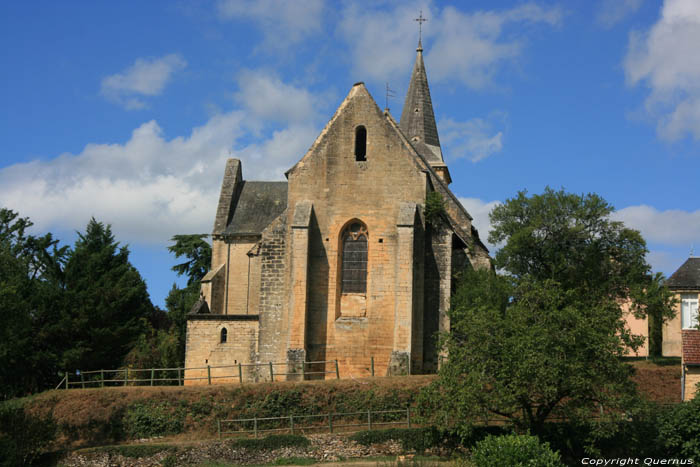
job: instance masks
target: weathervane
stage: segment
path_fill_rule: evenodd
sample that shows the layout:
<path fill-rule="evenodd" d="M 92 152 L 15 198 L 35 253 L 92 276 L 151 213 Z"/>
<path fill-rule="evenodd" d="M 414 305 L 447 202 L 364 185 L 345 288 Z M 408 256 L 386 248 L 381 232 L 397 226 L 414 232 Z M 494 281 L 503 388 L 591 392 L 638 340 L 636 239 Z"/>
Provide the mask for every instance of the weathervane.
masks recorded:
<path fill-rule="evenodd" d="M 422 10 L 420 10 L 419 18 L 413 19 L 419 23 L 419 44 L 421 43 L 422 37 L 422 23 L 427 21 L 427 19 L 422 17 Z"/>
<path fill-rule="evenodd" d="M 396 96 L 394 91 L 390 89 L 389 84 L 390 83 L 386 82 L 386 90 L 385 99 L 386 105 L 384 110 L 389 111 L 389 105 L 388 103 L 390 98 L 392 98 Z"/>

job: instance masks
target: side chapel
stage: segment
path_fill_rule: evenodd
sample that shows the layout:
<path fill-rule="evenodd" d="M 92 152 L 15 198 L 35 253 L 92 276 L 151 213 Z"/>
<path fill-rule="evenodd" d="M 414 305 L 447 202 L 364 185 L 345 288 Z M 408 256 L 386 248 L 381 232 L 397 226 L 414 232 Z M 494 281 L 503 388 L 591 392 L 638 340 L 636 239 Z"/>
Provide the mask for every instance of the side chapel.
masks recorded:
<path fill-rule="evenodd" d="M 213 253 L 211 269 L 202 281 L 201 298 L 187 318 L 186 378 L 201 378 L 187 383 L 205 382 L 210 377 L 220 381 L 238 381 L 238 369 L 206 367 L 242 364 L 242 380 L 259 381 L 270 380 L 269 362 L 274 362 L 274 380 L 336 377 L 336 363 L 341 378 L 397 374 L 436 372 L 439 359 L 434 333 L 450 329 L 448 310 L 457 272 L 466 267 L 491 268 L 491 260 L 468 213 L 450 189 L 451 177 L 442 153 L 423 58 L 423 49 L 419 40 L 416 59 L 399 124 L 387 110 L 381 110 L 362 82 L 355 84 L 306 154 L 285 173 L 287 181 L 245 181 L 241 161 L 233 158 L 227 161 L 213 229 Z M 437 221 L 427 222 L 424 213 L 427 197 L 433 192 L 440 193 L 445 207 Z"/>

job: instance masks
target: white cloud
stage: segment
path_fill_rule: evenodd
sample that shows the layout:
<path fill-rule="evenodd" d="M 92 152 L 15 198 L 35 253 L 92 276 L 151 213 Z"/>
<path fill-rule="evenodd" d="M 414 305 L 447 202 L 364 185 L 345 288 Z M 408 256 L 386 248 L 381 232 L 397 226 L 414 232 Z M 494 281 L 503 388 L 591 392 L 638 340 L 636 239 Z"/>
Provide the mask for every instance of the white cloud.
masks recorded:
<path fill-rule="evenodd" d="M 399 3 L 393 10 L 381 10 L 369 8 L 366 4 L 353 3 L 344 10 L 338 31 L 353 49 L 352 56 L 356 74 L 383 81 L 403 75 L 415 57 L 407 52 L 416 45 L 417 34 L 415 22 L 416 11 L 422 9 L 428 21 L 423 30 L 425 57 L 430 73 L 431 80 L 455 80 L 473 88 L 481 88 L 492 84 L 492 78 L 502 63 L 511 62 L 519 56 L 525 44 L 525 38 L 516 36 L 512 31 L 506 39 L 503 29 L 514 23 L 542 23 L 550 25 L 560 25 L 563 14 L 560 8 L 545 8 L 535 3 L 528 3 L 506 10 L 464 13 L 451 6 L 440 9 L 424 2 Z"/>
<path fill-rule="evenodd" d="M 700 56 L 697 52 L 697 44 L 700 44 L 700 2 L 693 0 L 666 0 L 662 9 L 660 18 L 647 32 L 635 32 L 630 35 L 628 52 L 624 62 L 624 67 L 628 84 L 633 85 L 643 83 L 651 90 L 645 102 L 646 111 L 657 120 L 657 132 L 661 138 L 671 141 L 680 139 L 687 134 L 692 135 L 696 140 L 700 140 Z"/>
<path fill-rule="evenodd" d="M 186 67 L 186 62 L 179 54 L 170 54 L 159 58 L 147 59 L 139 58 L 132 65 L 122 72 L 102 78 L 101 87 L 101 94 L 112 101 L 121 105 L 130 110 L 143 108 L 147 105 L 140 97 L 145 96 L 153 96 L 161 94 L 165 86 L 171 78 L 172 74 Z"/>
<path fill-rule="evenodd" d="M 459 200 L 473 218 L 473 225 L 478 230 L 480 239 L 487 247 L 492 257 L 500 246 L 488 243 L 488 235 L 492 228 L 489 217 L 489 214 L 494 207 L 503 204 L 499 201 L 491 201 L 487 202 L 477 198 L 470 198 L 460 197 Z"/>
<path fill-rule="evenodd" d="M 506 119 L 505 113 L 494 112 L 487 119 L 477 118 L 471 119 L 465 122 L 458 122 L 451 119 L 441 120 L 439 126 L 441 138 L 441 142 L 447 149 L 446 153 L 452 158 L 467 158 L 474 162 L 484 159 L 502 150 Z"/>
<path fill-rule="evenodd" d="M 234 94 L 234 99 L 247 108 L 257 117 L 277 121 L 289 122 L 293 121 L 298 122 L 308 121 L 318 117 L 317 112 L 318 108 L 322 103 L 322 99 L 314 95 L 307 90 L 283 83 L 280 79 L 260 71 L 244 70 L 238 76 L 239 91 Z"/>
<path fill-rule="evenodd" d="M 217 5 L 217 12 L 222 20 L 252 20 L 261 30 L 265 36 L 263 46 L 268 49 L 277 50 L 284 50 L 298 43 L 308 36 L 320 31 L 324 6 L 323 0 L 288 1 L 277 0 L 218 0 Z"/>
<path fill-rule="evenodd" d="M 626 207 L 615 212 L 612 217 L 617 220 L 623 221 L 626 226 L 639 230 L 647 241 L 668 245 L 689 247 L 693 244 L 700 245 L 700 210 L 695 211 L 671 210 L 660 211 L 650 206 L 644 205 Z"/>
<path fill-rule="evenodd" d="M 82 230 L 91 216 L 110 224 L 120 241 L 133 244 L 164 244 L 175 233 L 210 233 L 226 158 L 233 157 L 242 159 L 244 179 L 282 180 L 284 171 L 301 158 L 319 132 L 313 123 L 283 122 L 283 128 L 272 131 L 250 107 L 215 115 L 202 125 L 193 129 L 189 135 L 166 139 L 157 121 L 149 121 L 136 128 L 124 144 L 87 144 L 79 154 L 63 154 L 51 160 L 17 164 L 0 169 L 0 198 L 5 206 L 31 218 L 39 230 Z M 310 100 L 311 95 L 280 82 L 282 87 Z M 306 108 L 313 108 L 312 104 L 299 97 L 298 103 Z"/>
<path fill-rule="evenodd" d="M 596 21 L 602 26 L 606 28 L 610 28 L 634 13 L 642 6 L 644 0 L 602 0 L 598 10 Z"/>

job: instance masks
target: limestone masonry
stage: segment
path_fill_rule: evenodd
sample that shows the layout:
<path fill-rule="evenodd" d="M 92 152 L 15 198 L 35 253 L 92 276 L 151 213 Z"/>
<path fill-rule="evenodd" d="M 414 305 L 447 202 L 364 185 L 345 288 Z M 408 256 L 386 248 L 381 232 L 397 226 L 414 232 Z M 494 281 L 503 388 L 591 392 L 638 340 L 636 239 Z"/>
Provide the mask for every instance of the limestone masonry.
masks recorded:
<path fill-rule="evenodd" d="M 362 83 L 356 83 L 306 154 L 286 174 L 287 182 L 244 181 L 242 163 L 234 158 L 227 161 L 213 229 L 213 252 L 211 269 L 202 282 L 202 298 L 188 316 L 186 354 L 187 378 L 204 378 L 187 383 L 207 382 L 207 367 L 258 363 L 266 366 L 242 366 L 243 380 L 270 380 L 269 361 L 274 363 L 275 380 L 336 377 L 336 359 L 340 378 L 369 377 L 373 367 L 376 375 L 436 372 L 439 358 L 434 334 L 449 329 L 448 311 L 455 273 L 466 267 L 490 268 L 490 259 L 467 212 L 448 187 L 451 181 L 439 141 L 420 44 L 399 125 L 387 111 L 382 111 Z M 433 192 L 441 194 L 445 208 L 437 221 L 425 222 L 424 209 L 428 195 Z M 212 381 L 238 381 L 238 368 L 211 368 Z"/>

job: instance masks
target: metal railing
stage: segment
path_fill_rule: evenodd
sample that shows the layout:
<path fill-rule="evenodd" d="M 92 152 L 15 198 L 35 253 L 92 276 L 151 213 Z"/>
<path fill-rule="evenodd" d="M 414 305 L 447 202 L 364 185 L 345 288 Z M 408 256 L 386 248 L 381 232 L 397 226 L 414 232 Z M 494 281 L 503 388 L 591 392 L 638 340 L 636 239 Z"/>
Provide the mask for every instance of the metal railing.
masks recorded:
<path fill-rule="evenodd" d="M 297 376 L 304 380 L 308 376 L 334 374 L 338 380 L 340 376 L 338 360 L 330 361 L 300 362 L 275 362 L 213 366 L 207 365 L 202 367 L 180 368 L 159 368 L 141 369 L 125 368 L 113 370 L 103 370 L 77 371 L 73 374 L 64 371 L 64 376 L 55 389 L 88 388 L 112 386 L 175 385 L 183 386 L 186 381 L 199 381 L 206 380 L 208 385 L 218 379 L 229 379 L 236 380 L 241 384 L 245 383 L 244 369 L 255 368 L 255 375 L 250 378 L 251 382 L 256 381 L 260 378 L 264 381 L 274 382 L 276 377 Z M 185 376 L 185 371 L 196 371 L 200 374 L 206 369 L 206 376 Z M 323 370 L 306 369 L 311 365 L 323 365 Z M 276 368 L 282 366 L 294 371 L 277 371 Z M 330 363 L 331 371 L 327 369 Z M 211 370 L 224 370 L 213 372 Z M 230 372 L 225 371 L 230 368 Z"/>
<path fill-rule="evenodd" d="M 309 415 L 293 415 L 277 417 L 246 418 L 242 419 L 217 420 L 217 428 L 219 439 L 226 435 L 252 435 L 256 437 L 263 433 L 292 433 L 327 432 L 331 433 L 335 431 L 350 432 L 368 430 L 375 428 L 397 425 L 405 425 L 407 429 L 411 427 L 411 416 L 410 407 L 405 409 L 392 410 L 333 413 Z M 231 427 L 239 428 L 232 431 Z M 313 420 L 320 420 L 314 424 Z"/>

